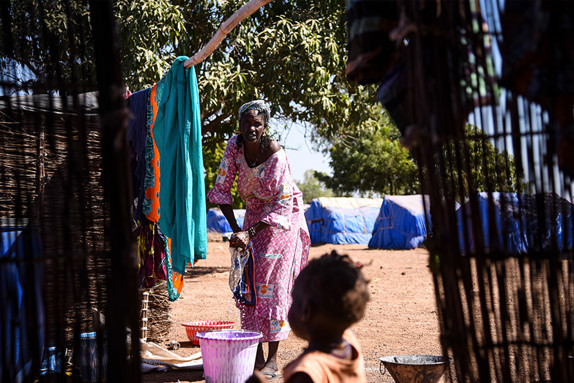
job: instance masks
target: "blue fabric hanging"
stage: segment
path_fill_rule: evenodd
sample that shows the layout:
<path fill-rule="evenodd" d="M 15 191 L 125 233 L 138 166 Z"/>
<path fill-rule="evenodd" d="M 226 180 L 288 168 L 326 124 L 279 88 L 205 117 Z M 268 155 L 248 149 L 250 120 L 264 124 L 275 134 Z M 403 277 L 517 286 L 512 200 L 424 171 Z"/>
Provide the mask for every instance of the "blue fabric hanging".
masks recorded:
<path fill-rule="evenodd" d="M 144 182 L 146 166 L 145 161 L 145 156 L 147 129 L 147 112 L 151 88 L 147 88 L 134 93 L 127 99 L 130 110 L 129 135 L 129 139 L 133 147 L 137 163 L 134 174 L 135 176 L 134 189 L 137 193 L 138 201 L 134 215 L 134 219 L 138 220 L 142 218 L 142 202 L 144 199 Z"/>

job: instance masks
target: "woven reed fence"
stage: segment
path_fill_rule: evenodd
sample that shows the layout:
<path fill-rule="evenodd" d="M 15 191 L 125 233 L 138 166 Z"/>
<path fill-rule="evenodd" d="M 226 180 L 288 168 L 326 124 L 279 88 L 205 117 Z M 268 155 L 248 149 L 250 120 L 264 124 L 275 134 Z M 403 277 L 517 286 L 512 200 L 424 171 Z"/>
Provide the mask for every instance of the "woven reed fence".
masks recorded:
<path fill-rule="evenodd" d="M 0 161 L 4 167 L 2 174 L 2 194 L 0 218 L 24 216 L 37 221 L 41 232 L 44 256 L 46 311 L 47 319 L 56 321 L 59 315 L 79 325 L 83 332 L 93 331 L 92 310 L 104 311 L 107 302 L 105 285 L 110 263 L 103 254 L 110 251 L 110 245 L 104 234 L 105 207 L 101 177 L 101 130 L 96 109 L 89 110 L 87 115 L 63 110 L 59 98 L 52 98 L 52 111 L 48 110 L 48 97 L 23 96 L 14 98 L 3 104 L 3 118 L 0 122 L 0 146 L 5 149 L 0 153 Z M 74 330 L 67 326 L 65 340 L 69 342 Z M 82 292 L 87 287 L 86 296 L 77 298 L 71 292 Z M 90 94 L 82 97 L 94 103 L 96 95 Z M 57 337 L 57 334 L 48 333 L 47 337 Z M 61 327 L 55 327 L 53 331 L 60 331 Z"/>
<path fill-rule="evenodd" d="M 460 382 L 561 382 L 574 381 L 574 292 L 572 178 L 574 163 L 571 159 L 573 90 L 574 47 L 572 43 L 574 8 L 570 2 L 463 1 L 458 2 L 410 1 L 397 1 L 397 32 L 402 43 L 398 49 L 405 75 L 401 105 L 409 114 L 411 126 L 406 131 L 408 143 L 420 169 L 422 192 L 429 195 L 432 230 L 426 245 L 430 254 L 429 263 L 433 271 L 444 355 L 453 358 L 449 379 Z M 470 130 L 465 121 L 477 126 L 479 130 Z"/>
<path fill-rule="evenodd" d="M 127 154 L 127 111 L 121 92 L 122 88 L 115 23 L 110 1 L 91 1 L 89 8 L 91 24 L 84 24 L 74 2 L 59 2 L 51 10 L 65 21 L 68 33 L 86 43 L 81 46 L 63 43 L 47 24 L 45 2 L 19 1 L 0 3 L 0 15 L 2 23 L 1 49 L 7 57 L 26 57 L 27 49 L 37 59 L 29 64 L 44 68 L 47 73 L 25 74 L 24 66 L 9 58 L 3 61 L 0 101 L 0 222 L 2 226 L 2 248 L 11 247 L 0 259 L 0 294 L 7 300 L 0 316 L 0 381 L 36 381 L 46 372 L 50 374 L 50 380 L 75 381 L 91 379 L 81 372 L 82 360 L 87 360 L 98 372 L 97 379 L 110 381 L 139 381 L 139 343 L 129 340 L 139 338 L 139 306 L 135 244 L 131 235 L 129 166 Z M 50 346 L 54 348 L 62 364 L 59 372 L 44 368 Z M 98 352 L 90 354 L 82 334 L 95 332 Z M 26 81 L 34 83 L 31 96 L 24 93 Z M 105 316 L 105 323 L 94 319 L 95 311 Z M 93 60 L 93 67 L 82 66 L 86 59 Z"/>

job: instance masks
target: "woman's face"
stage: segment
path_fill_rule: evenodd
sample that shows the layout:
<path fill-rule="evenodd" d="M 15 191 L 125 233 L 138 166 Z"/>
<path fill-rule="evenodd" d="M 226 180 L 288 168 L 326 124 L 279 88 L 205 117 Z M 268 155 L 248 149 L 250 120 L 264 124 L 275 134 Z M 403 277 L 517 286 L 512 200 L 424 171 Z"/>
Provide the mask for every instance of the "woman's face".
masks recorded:
<path fill-rule="evenodd" d="M 258 142 L 265 131 L 266 127 L 263 113 L 256 110 L 252 109 L 244 113 L 241 119 L 240 124 L 240 132 L 246 142 L 250 142 L 253 143 Z"/>

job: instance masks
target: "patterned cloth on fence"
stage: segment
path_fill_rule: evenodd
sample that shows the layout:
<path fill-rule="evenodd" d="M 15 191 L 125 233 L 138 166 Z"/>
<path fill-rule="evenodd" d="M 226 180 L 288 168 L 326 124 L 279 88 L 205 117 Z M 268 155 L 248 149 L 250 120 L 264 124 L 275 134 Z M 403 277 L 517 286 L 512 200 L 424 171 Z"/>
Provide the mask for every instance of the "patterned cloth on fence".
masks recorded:
<path fill-rule="evenodd" d="M 136 230 L 136 236 L 138 244 L 139 287 L 140 288 L 150 288 L 156 285 L 158 280 L 167 280 L 166 259 L 167 259 L 166 248 L 166 238 L 162 235 L 156 222 L 149 221 L 143 217 L 138 223 L 138 227 Z"/>
<path fill-rule="evenodd" d="M 216 204 L 232 204 L 231 188 L 237 175 L 238 192 L 246 203 L 246 210 L 243 227 L 248 228 L 261 221 L 270 225 L 252 238 L 253 251 L 255 267 L 255 287 L 257 295 L 257 305 L 252 307 L 244 305 L 237 301 L 237 305 L 242 313 L 242 328 L 248 330 L 261 331 L 265 342 L 282 340 L 286 338 L 289 332 L 287 314 L 292 300 L 290 295 L 294 280 L 308 260 L 310 241 L 304 216 L 302 195 L 293 180 L 285 152 L 281 150 L 275 153 L 263 164 L 250 169 L 245 160 L 243 146 L 237 146 L 237 135 L 229 140 L 222 159 L 215 185 L 208 194 L 209 201 Z"/>

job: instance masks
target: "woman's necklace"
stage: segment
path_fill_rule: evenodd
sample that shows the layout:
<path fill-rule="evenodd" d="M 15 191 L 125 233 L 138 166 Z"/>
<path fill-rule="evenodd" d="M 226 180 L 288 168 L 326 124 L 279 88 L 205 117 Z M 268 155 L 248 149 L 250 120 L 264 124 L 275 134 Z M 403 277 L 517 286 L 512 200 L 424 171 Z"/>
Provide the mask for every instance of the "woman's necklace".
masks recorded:
<path fill-rule="evenodd" d="M 256 157 L 254 161 L 249 161 L 245 155 L 245 158 L 247 163 L 250 168 L 253 168 L 257 166 L 261 152 L 261 146 L 258 142 L 257 154 Z"/>

